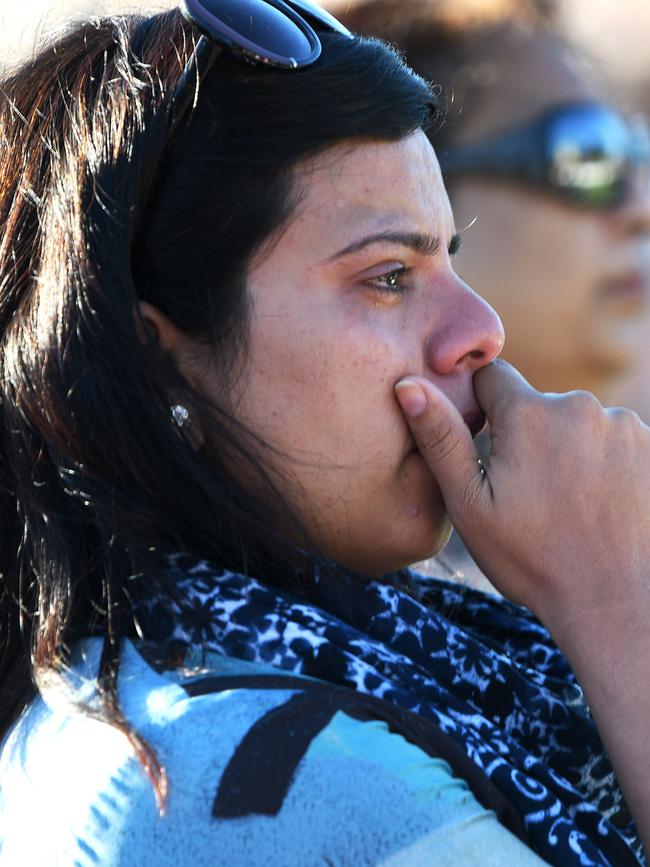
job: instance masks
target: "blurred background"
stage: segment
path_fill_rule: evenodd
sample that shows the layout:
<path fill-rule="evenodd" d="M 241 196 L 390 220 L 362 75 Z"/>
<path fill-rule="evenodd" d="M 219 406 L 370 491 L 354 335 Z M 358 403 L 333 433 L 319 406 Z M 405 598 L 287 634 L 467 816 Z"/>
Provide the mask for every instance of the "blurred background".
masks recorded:
<path fill-rule="evenodd" d="M 650 109 L 650 3 L 644 0 L 558 0 L 567 29 L 607 71 L 615 88 L 629 104 Z M 20 55 L 30 51 L 42 36 L 64 21 L 77 16 L 135 9 L 162 9 L 177 5 L 170 0 L 37 0 L 0 0 L 0 61 L 5 63 Z M 340 9 L 345 7 L 345 2 L 334 1 L 322 4 Z"/>
<path fill-rule="evenodd" d="M 650 3 L 643 0 L 559 0 L 560 9 L 568 32 L 604 67 L 611 79 L 612 85 L 625 101 L 633 106 L 641 106 L 650 110 Z M 96 15 L 115 11 L 169 8 L 177 4 L 170 0 L 68 0 L 0 0 L 0 61 L 5 63 L 32 50 L 40 38 L 67 19 L 91 14 Z M 345 8 L 346 2 L 332 1 L 324 4 L 338 9 Z"/>

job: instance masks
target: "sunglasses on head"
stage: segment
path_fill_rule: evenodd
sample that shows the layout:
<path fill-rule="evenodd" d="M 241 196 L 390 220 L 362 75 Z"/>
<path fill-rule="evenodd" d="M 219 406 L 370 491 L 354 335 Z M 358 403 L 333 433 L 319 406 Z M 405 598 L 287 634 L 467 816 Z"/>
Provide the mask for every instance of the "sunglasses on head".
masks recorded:
<path fill-rule="evenodd" d="M 605 210 L 616 208 L 629 196 L 635 173 L 650 162 L 650 145 L 646 125 L 639 119 L 637 124 L 624 120 L 620 115 L 598 104 L 583 103 L 563 106 L 547 111 L 530 123 L 505 134 L 480 142 L 452 149 L 441 155 L 441 167 L 446 180 L 459 175 L 476 174 L 520 181 L 550 192 L 577 206 Z"/>
<path fill-rule="evenodd" d="M 250 63 L 267 65 L 278 69 L 297 70 L 313 63 L 321 55 L 321 43 L 316 31 L 336 32 L 349 38 L 353 38 L 349 30 L 334 17 L 309 0 L 180 0 L 180 14 L 202 34 L 174 92 L 172 129 L 176 126 L 196 97 L 196 75 L 204 75 L 224 50 Z"/>

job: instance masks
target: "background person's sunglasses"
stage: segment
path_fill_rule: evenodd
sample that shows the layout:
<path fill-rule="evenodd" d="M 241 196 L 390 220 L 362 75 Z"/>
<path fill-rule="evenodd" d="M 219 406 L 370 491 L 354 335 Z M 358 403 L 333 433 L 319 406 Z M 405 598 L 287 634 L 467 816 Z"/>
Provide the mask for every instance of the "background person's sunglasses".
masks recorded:
<path fill-rule="evenodd" d="M 224 49 L 233 55 L 253 64 L 262 64 L 285 70 L 297 70 L 313 63 L 321 55 L 321 43 L 316 30 L 333 31 L 350 38 L 350 31 L 326 11 L 308 0 L 180 0 L 180 12 L 201 34 L 192 56 L 186 66 L 174 93 L 172 130 L 196 99 L 198 75 L 205 75 Z"/>
<path fill-rule="evenodd" d="M 574 205 L 603 210 L 618 207 L 629 195 L 635 173 L 650 162 L 650 148 L 647 128 L 644 122 L 628 122 L 614 112 L 599 104 L 583 103 L 561 106 L 544 113 L 532 122 L 503 135 L 450 150 L 440 155 L 441 168 L 446 181 L 460 175 L 490 176 L 528 183 L 558 196 Z"/>

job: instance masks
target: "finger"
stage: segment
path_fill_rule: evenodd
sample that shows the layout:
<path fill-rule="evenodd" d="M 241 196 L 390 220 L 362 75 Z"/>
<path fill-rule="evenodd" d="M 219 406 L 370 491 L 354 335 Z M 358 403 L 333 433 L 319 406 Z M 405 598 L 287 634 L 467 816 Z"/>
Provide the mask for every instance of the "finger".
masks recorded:
<path fill-rule="evenodd" d="M 540 393 L 513 367 L 502 359 L 497 359 L 477 371 L 474 376 L 473 382 L 476 399 L 492 425 L 507 413 L 508 409 L 523 399 L 539 397 Z"/>
<path fill-rule="evenodd" d="M 424 378 L 409 377 L 399 381 L 395 387 L 395 394 L 421 454 L 427 463 L 441 490 L 450 516 L 454 519 L 472 508 L 489 495 L 469 430 L 458 410 L 445 394 Z"/>

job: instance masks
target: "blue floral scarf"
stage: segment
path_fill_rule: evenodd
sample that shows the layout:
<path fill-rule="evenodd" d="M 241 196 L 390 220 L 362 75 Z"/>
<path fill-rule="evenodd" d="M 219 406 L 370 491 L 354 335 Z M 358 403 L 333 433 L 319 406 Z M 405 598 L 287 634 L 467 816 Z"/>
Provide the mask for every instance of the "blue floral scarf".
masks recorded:
<path fill-rule="evenodd" d="M 629 865 L 646 864 L 639 839 L 578 684 L 550 635 L 529 611 L 502 599 L 449 582 L 410 572 L 400 572 L 388 584 L 345 574 L 335 586 L 316 579 L 308 600 L 182 555 L 171 560 L 172 578 L 179 592 L 170 610 L 168 601 L 152 600 L 147 604 L 149 618 L 163 627 L 159 638 L 215 651 L 235 658 L 263 663 L 353 689 L 429 718 L 456 741 L 519 812 L 532 849 L 553 865 Z"/>

